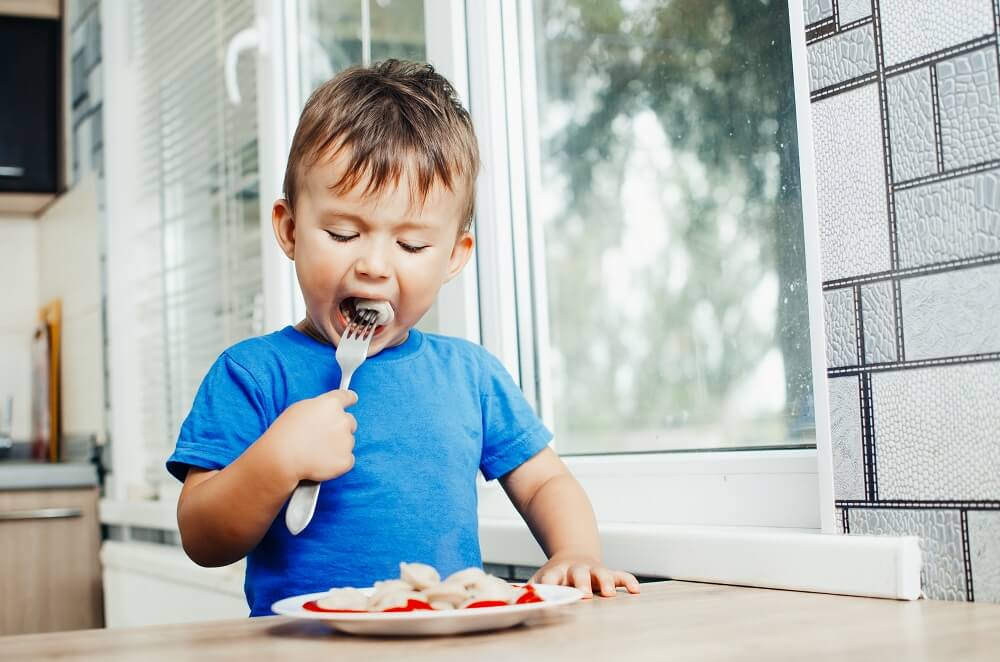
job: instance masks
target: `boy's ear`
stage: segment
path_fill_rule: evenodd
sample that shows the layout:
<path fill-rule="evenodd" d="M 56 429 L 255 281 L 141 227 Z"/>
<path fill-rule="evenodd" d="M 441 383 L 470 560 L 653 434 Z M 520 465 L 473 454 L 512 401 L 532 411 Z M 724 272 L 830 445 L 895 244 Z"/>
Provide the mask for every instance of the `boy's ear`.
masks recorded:
<path fill-rule="evenodd" d="M 471 257 L 474 245 L 474 239 L 472 234 L 468 232 L 463 232 L 457 239 L 450 255 L 447 275 L 444 282 L 448 282 L 460 273 Z"/>
<path fill-rule="evenodd" d="M 283 199 L 277 199 L 272 208 L 272 224 L 274 233 L 277 241 L 282 250 L 288 258 L 294 261 L 295 235 L 295 222 L 292 214 L 292 210 L 287 200 Z"/>

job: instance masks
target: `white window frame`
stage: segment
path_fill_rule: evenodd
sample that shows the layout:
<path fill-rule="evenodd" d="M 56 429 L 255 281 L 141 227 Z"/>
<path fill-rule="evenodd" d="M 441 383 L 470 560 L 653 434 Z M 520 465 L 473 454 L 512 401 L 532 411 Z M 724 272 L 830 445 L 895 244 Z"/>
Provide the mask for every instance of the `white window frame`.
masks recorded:
<path fill-rule="evenodd" d="M 470 104 L 483 156 L 477 215 L 478 257 L 483 344 L 497 355 L 518 380 L 529 399 L 541 402 L 541 416 L 552 424 L 548 379 L 536 378 L 547 373 L 547 308 L 542 287 L 532 289 L 531 272 L 544 275 L 541 227 L 528 223 L 527 202 L 541 187 L 535 107 L 531 0 L 516 3 L 467 2 L 468 43 L 478 46 L 469 50 Z M 652 471 L 664 478 L 664 486 L 643 496 L 645 507 L 632 520 L 653 525 L 694 523 L 835 531 L 829 462 L 819 461 L 829 455 L 829 430 L 826 411 L 827 401 L 814 175 L 811 162 L 812 144 L 808 110 L 804 34 L 800 7 L 792 14 L 793 56 L 796 81 L 806 255 L 818 449 L 732 452 L 654 453 L 565 457 L 565 461 L 588 488 L 597 512 L 614 512 L 623 495 L 633 491 L 632 478 Z M 723 480 L 734 475 L 740 476 L 738 490 Z M 539 338 L 537 351 L 530 335 L 534 324 Z M 536 249 L 531 256 L 527 250 L 529 234 Z M 487 487 L 483 503 L 495 504 L 490 495 Z M 671 506 L 679 499 L 685 503 L 681 510 Z M 494 504 L 485 514 L 499 516 Z M 679 482 L 687 486 L 678 493 Z"/>

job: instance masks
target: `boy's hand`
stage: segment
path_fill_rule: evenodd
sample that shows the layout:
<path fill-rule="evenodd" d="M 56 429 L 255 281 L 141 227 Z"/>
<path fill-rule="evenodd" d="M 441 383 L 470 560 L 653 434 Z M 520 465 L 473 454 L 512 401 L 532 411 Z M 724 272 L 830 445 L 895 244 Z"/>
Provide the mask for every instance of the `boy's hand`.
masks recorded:
<path fill-rule="evenodd" d="M 564 555 L 566 556 L 555 555 L 541 568 L 535 573 L 529 582 L 574 586 L 583 591 L 585 598 L 592 597 L 596 590 L 603 597 L 611 597 L 616 595 L 616 588 L 620 586 L 626 588 L 629 593 L 638 594 L 640 590 L 638 581 L 632 574 L 621 571 L 613 571 L 603 566 L 599 561 L 584 556 Z"/>
<path fill-rule="evenodd" d="M 297 480 L 308 480 L 320 482 L 338 477 L 350 471 L 354 464 L 354 435 L 357 425 L 355 418 L 344 410 L 357 402 L 357 394 L 352 391 L 338 389 L 296 403 L 287 408 L 269 428 L 267 435 L 276 441 L 273 445 L 279 464 Z"/>

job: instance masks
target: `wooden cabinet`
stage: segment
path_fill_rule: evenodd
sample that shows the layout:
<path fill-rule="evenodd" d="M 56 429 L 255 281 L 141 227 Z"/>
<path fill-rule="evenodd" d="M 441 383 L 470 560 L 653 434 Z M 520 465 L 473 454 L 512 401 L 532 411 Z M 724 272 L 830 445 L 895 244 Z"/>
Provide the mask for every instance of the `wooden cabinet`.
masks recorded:
<path fill-rule="evenodd" d="M 86 488 L 10 491 L 0 491 L 0 629 L 0 635 L 43 632 L 103 627 L 103 615 L 99 555 L 100 529 L 97 512 L 97 488 Z"/>

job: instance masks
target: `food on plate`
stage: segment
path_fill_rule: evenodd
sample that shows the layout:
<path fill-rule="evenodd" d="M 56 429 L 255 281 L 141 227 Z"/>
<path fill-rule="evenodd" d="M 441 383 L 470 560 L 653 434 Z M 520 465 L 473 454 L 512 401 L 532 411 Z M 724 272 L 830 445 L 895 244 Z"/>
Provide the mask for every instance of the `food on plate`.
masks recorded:
<path fill-rule="evenodd" d="M 332 588 L 326 596 L 306 603 L 303 608 L 311 611 L 330 612 L 403 612 L 425 610 L 446 610 L 488 607 L 543 602 L 531 584 L 514 586 L 477 568 L 470 568 L 456 572 L 443 580 L 433 566 L 417 563 L 400 563 L 400 578 L 376 582 L 369 595 L 355 588 Z"/>

